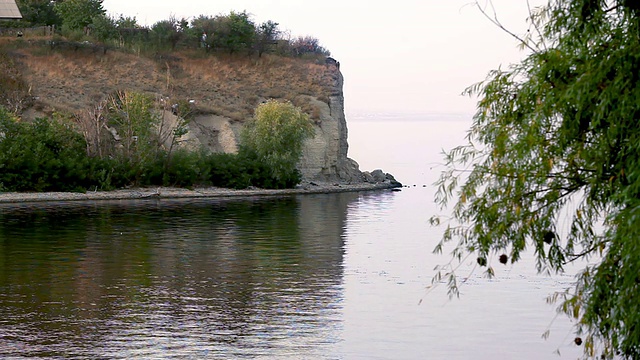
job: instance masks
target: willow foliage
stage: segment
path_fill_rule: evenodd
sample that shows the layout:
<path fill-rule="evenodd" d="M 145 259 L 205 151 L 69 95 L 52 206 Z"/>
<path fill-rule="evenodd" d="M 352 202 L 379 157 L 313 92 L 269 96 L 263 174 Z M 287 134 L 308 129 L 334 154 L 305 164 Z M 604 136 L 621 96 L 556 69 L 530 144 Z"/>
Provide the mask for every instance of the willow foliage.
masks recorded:
<path fill-rule="evenodd" d="M 446 154 L 447 168 L 441 175 L 436 200 L 443 208 L 452 203 L 453 216 L 447 224 L 443 238 L 435 251 L 441 251 L 448 242 L 455 243 L 454 257 L 460 261 L 471 253 L 476 255 L 479 263 L 492 276 L 492 255 L 505 254 L 500 260 L 518 261 L 523 251 L 533 249 L 540 272 L 561 272 L 567 263 L 584 258 L 591 260 L 579 274 L 574 287 L 552 297 L 561 303 L 559 309 L 577 320 L 576 333 L 584 339 L 585 357 L 612 358 L 616 356 L 632 359 L 640 358 L 640 37 L 640 2 L 633 0 L 552 0 L 547 6 L 532 13 L 532 36 L 523 39 L 523 46 L 533 50 L 521 63 L 490 72 L 486 80 L 469 88 L 466 93 L 480 96 L 466 145 L 455 148 Z M 451 295 L 458 294 L 455 272 L 443 270 L 436 278 L 448 277 Z M 432 224 L 440 224 L 440 217 L 433 217 Z"/>

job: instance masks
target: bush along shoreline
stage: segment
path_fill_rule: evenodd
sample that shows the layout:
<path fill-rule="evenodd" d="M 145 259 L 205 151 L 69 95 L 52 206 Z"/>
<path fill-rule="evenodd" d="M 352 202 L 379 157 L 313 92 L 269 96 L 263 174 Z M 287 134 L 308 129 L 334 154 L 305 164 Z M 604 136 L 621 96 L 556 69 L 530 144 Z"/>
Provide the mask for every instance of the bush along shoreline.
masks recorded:
<path fill-rule="evenodd" d="M 307 115 L 290 103 L 272 100 L 260 105 L 256 111 L 256 116 L 246 127 L 237 154 L 207 152 L 201 149 L 189 149 L 180 146 L 178 139 L 188 131 L 188 111 L 180 114 L 178 123 L 169 125 L 152 99 L 144 94 L 123 92 L 112 96 L 102 107 L 103 111 L 92 119 L 55 117 L 37 119 L 31 123 L 22 121 L 0 106 L 0 192 L 70 192 L 105 191 L 135 187 L 149 187 L 156 186 L 190 188 L 199 187 L 283 189 L 295 187 L 301 180 L 301 173 L 294 167 L 301 154 L 302 144 L 312 133 L 312 126 Z M 269 130 L 271 136 L 261 136 Z"/>

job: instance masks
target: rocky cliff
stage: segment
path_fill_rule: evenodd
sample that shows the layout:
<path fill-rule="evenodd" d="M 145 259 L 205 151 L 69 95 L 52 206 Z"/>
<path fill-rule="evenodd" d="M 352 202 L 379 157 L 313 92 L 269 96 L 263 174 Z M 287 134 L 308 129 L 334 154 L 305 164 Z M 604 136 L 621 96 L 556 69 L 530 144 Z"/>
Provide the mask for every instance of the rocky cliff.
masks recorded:
<path fill-rule="evenodd" d="M 348 149 L 348 130 L 344 110 L 343 77 L 336 65 L 328 64 L 331 68 L 327 75 L 331 81 L 328 95 L 324 101 L 310 95 L 304 96 L 306 101 L 316 112 L 317 117 L 314 121 L 315 129 L 315 136 L 306 142 L 302 158 L 298 166 L 305 180 L 310 181 L 338 182 L 347 183 L 361 182 L 364 178 L 359 169 L 357 162 L 347 157 Z M 243 124 L 224 116 L 208 114 L 198 114 L 190 125 L 188 140 L 205 146 L 213 151 L 224 152 L 236 152 L 238 141 Z"/>
<path fill-rule="evenodd" d="M 95 109 L 103 98 L 117 91 L 127 90 L 148 93 L 163 101 L 188 101 L 194 105 L 194 118 L 189 125 L 189 133 L 184 139 L 186 144 L 205 147 L 216 152 L 235 152 L 244 122 L 251 117 L 256 106 L 261 102 L 270 98 L 289 100 L 309 114 L 315 125 L 315 137 L 307 141 L 299 167 L 305 180 L 348 183 L 371 181 L 369 174 L 360 172 L 356 162 L 348 158 L 348 131 L 344 111 L 343 78 L 336 60 L 320 61 L 285 58 L 275 56 L 251 57 L 219 57 L 185 53 L 157 54 L 148 57 L 118 51 L 98 52 L 91 48 L 60 48 L 34 43 L 11 48 L 5 52 L 13 62 L 28 92 L 22 111 L 25 119 L 62 112 L 78 117 Z M 173 115 L 165 113 L 170 121 Z"/>
<path fill-rule="evenodd" d="M 314 100 L 320 109 L 320 121 L 316 123 L 316 136 L 307 142 L 299 167 L 305 178 L 334 181 L 358 182 L 364 179 L 356 162 L 347 157 L 348 149 L 348 130 L 344 110 L 343 77 L 336 65 L 336 69 L 332 76 L 333 84 L 327 103 L 323 103 L 316 99 Z"/>

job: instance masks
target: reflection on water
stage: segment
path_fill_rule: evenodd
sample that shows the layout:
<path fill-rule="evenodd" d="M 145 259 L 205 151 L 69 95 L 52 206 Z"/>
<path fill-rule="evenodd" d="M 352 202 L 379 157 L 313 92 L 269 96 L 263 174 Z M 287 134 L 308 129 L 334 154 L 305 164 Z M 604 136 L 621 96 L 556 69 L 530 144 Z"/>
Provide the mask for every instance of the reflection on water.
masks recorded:
<path fill-rule="evenodd" d="M 427 224 L 433 210 L 431 189 L 414 187 L 398 192 L 336 194 L 240 200 L 159 200 L 57 204 L 0 205 L 0 358 L 202 359 L 260 358 L 265 359 L 447 359 L 451 360 L 536 359 L 555 358 L 553 351 L 560 350 L 564 359 L 575 359 L 580 350 L 571 340 L 570 323 L 563 318 L 553 321 L 553 309 L 543 300 L 551 293 L 571 286 L 572 275 L 545 277 L 535 273 L 532 259 L 516 266 L 497 266 L 495 280 L 471 273 L 474 261 L 463 264 L 462 275 L 470 275 L 459 300 L 448 301 L 444 284 L 425 297 L 425 287 L 430 284 L 434 266 L 447 259 L 430 253 L 441 235 Z M 549 341 L 539 336 L 549 328 L 552 332 Z"/>
<path fill-rule="evenodd" d="M 549 294 L 571 287 L 577 269 L 567 266 L 567 273 L 550 277 L 536 274 L 533 257 L 526 254 L 519 264 L 504 266 L 494 259 L 496 278 L 488 279 L 475 269 L 473 258 L 463 263 L 458 274 L 467 278 L 460 299 L 448 300 L 444 283 L 426 296 L 425 287 L 430 284 L 434 266 L 448 262 L 449 254 L 431 254 L 443 231 L 428 225 L 428 217 L 441 211 L 433 205 L 434 188 L 421 185 L 434 183 L 439 173 L 440 151 L 461 142 L 467 124 L 448 120 L 438 121 L 351 122 L 350 143 L 364 169 L 380 166 L 413 187 L 395 191 L 236 200 L 160 200 L 51 204 L 0 205 L 0 358 L 213 359 L 439 359 L 455 360 L 576 359 L 583 349 L 574 345 L 571 324 L 563 315 L 554 320 L 554 308 L 544 301 Z M 540 337 L 546 330 L 552 330 L 548 341 Z"/>
<path fill-rule="evenodd" d="M 15 356 L 46 358 L 72 357 L 143 358 L 166 356 L 187 357 L 253 358 L 278 356 L 282 358 L 320 357 L 341 338 L 343 236 L 345 214 L 348 204 L 358 198 L 358 194 L 339 194 L 332 196 L 309 196 L 227 201 L 143 201 L 1 205 L 0 221 L 0 357 Z"/>

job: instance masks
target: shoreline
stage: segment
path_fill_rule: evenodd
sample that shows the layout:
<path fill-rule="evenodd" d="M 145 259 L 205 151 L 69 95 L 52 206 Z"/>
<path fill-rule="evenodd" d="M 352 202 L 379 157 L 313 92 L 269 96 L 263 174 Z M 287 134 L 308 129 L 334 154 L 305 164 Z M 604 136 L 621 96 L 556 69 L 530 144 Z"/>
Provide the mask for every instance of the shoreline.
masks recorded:
<path fill-rule="evenodd" d="M 0 192 L 0 204 L 15 203 L 24 203 L 66 201 L 109 200 L 163 199 L 213 198 L 236 197 L 266 196 L 334 193 L 392 189 L 401 187 L 391 182 L 373 183 L 343 184 L 314 183 L 312 182 L 303 184 L 291 189 L 243 189 L 239 190 L 213 187 L 188 189 L 167 187 L 125 189 L 109 191 L 88 191 L 84 193 L 64 192 Z"/>

